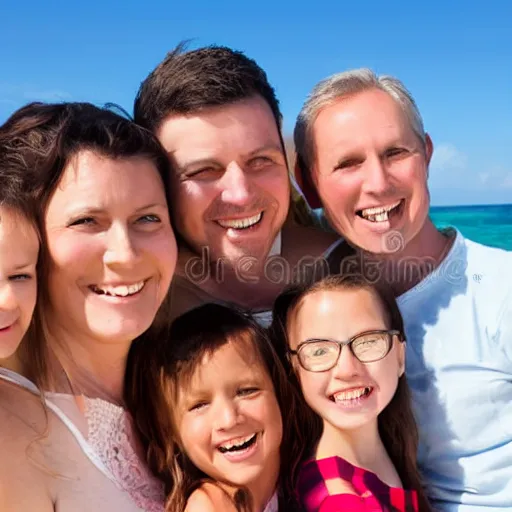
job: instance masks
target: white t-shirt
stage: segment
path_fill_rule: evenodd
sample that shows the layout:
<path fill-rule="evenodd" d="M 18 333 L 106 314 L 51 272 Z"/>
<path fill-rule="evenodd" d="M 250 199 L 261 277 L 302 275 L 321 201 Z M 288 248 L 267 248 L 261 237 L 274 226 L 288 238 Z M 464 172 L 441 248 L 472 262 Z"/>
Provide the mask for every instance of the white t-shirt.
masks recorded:
<path fill-rule="evenodd" d="M 466 239 L 458 231 L 450 252 L 436 271 L 397 299 L 405 321 L 407 342 L 406 374 L 412 391 L 414 407 L 420 433 L 419 463 L 435 510 L 466 512 L 508 510 L 512 507 L 512 252 L 484 246 Z"/>

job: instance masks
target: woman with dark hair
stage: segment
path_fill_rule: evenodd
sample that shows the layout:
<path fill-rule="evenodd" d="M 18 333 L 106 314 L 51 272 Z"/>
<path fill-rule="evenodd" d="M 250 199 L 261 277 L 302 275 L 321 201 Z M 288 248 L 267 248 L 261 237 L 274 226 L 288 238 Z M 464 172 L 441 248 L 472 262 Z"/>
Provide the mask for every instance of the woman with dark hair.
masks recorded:
<path fill-rule="evenodd" d="M 14 113 L 0 129 L 0 153 L 2 169 L 21 177 L 25 193 L 36 201 L 42 240 L 39 292 L 36 314 L 41 320 L 41 329 L 37 330 L 37 322 L 31 325 L 22 346 L 0 370 L 0 509 L 16 511 L 110 511 L 163 510 L 163 486 L 147 469 L 124 406 L 123 391 L 126 359 L 132 341 L 144 334 L 145 341 L 150 343 L 162 319 L 167 320 L 167 312 L 162 310 L 176 263 L 177 249 L 169 214 L 168 163 L 165 152 L 149 132 L 111 111 L 80 103 L 57 104 L 30 104 Z"/>
<path fill-rule="evenodd" d="M 366 510 L 387 511 L 427 512 L 431 510 L 423 489 L 416 463 L 418 437 L 405 376 L 405 341 L 402 317 L 392 294 L 371 284 L 362 277 L 355 275 L 336 275 L 289 290 L 278 297 L 274 306 L 272 332 L 275 344 L 284 360 L 288 360 L 292 379 L 300 389 L 307 404 L 321 421 L 321 432 L 311 439 L 307 459 L 302 463 L 297 483 L 297 490 L 306 511 L 332 512 L 341 510 L 362 511 Z"/>

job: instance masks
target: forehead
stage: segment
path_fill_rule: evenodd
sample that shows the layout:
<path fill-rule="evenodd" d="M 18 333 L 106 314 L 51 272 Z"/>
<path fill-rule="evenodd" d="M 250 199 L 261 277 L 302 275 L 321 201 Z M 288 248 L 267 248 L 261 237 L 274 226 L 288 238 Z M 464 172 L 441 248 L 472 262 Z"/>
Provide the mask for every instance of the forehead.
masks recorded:
<path fill-rule="evenodd" d="M 222 388 L 226 385 L 245 379 L 260 377 L 265 374 L 262 363 L 256 351 L 250 342 L 245 340 L 235 340 L 227 343 L 217 349 L 212 353 L 204 354 L 191 374 L 189 382 L 189 389 L 201 389 L 205 388 L 211 390 L 218 388 Z"/>
<path fill-rule="evenodd" d="M 288 328 L 291 340 L 295 346 L 302 341 L 311 338 L 332 338 L 341 340 L 348 339 L 356 334 L 368 330 L 386 328 L 386 315 L 381 302 L 375 293 L 366 289 L 356 290 L 329 290 L 317 291 L 306 295 L 290 317 L 288 323 Z"/>
<path fill-rule="evenodd" d="M 158 131 L 157 135 L 167 151 L 179 162 L 184 158 L 188 158 L 192 154 L 197 159 L 215 156 L 228 158 L 238 154 L 246 154 L 268 145 L 280 146 L 280 141 L 278 127 L 270 107 L 263 98 L 257 96 L 252 98 L 221 106 L 209 108 L 193 114 L 172 116 L 165 120 Z"/>
<path fill-rule="evenodd" d="M 136 205 L 143 204 L 150 200 L 155 201 L 155 193 L 161 199 L 165 197 L 163 183 L 154 164 L 147 158 L 137 157 L 114 159 L 100 155 L 91 151 L 83 151 L 74 156 L 66 167 L 50 201 L 49 210 L 52 206 L 57 207 L 64 203 L 74 203 L 77 199 L 99 203 L 118 203 L 128 205 Z M 95 206 L 105 206 L 102 204 L 95 204 Z"/>
<path fill-rule="evenodd" d="M 372 89 L 333 102 L 320 111 L 313 125 L 313 131 L 316 144 L 321 146 L 326 136 L 340 144 L 350 145 L 366 139 L 372 139 L 377 141 L 408 136 L 415 136 L 406 114 L 396 100 L 386 92 L 379 89 Z"/>
<path fill-rule="evenodd" d="M 0 263 L 5 262 L 11 262 L 16 264 L 27 263 L 35 263 L 37 259 L 39 248 L 39 238 L 36 230 L 32 223 L 27 220 L 22 214 L 5 207 L 0 206 Z"/>

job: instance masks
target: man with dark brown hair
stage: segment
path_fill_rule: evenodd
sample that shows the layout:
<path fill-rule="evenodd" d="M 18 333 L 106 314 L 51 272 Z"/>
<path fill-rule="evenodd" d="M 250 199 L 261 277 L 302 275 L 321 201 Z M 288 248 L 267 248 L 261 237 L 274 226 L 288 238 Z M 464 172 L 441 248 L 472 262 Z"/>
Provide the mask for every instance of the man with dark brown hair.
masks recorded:
<path fill-rule="evenodd" d="M 136 98 L 134 112 L 136 122 L 154 132 L 167 151 L 172 165 L 173 190 L 171 200 L 176 230 L 180 241 L 180 261 L 173 296 L 174 315 L 207 301 L 230 302 L 259 313 L 263 324 L 270 320 L 270 310 L 274 299 L 285 286 L 300 278 L 303 265 L 321 257 L 338 238 L 334 235 L 299 225 L 300 214 L 308 213 L 303 199 L 290 180 L 281 130 L 281 116 L 278 101 L 264 71 L 243 53 L 223 47 L 213 46 L 185 52 L 180 45 L 163 60 L 142 84 Z"/>

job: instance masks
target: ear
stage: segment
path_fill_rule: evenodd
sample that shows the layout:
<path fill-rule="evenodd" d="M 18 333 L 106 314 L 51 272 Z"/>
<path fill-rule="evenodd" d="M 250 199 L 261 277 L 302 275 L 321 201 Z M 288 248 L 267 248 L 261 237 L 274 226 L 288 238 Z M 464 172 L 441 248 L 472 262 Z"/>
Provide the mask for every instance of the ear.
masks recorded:
<path fill-rule="evenodd" d="M 294 169 L 294 173 L 295 179 L 297 183 L 304 195 L 310 207 L 314 209 L 321 208 L 322 204 L 312 180 L 310 174 L 304 167 L 300 161 L 300 158 L 297 156 Z"/>
<path fill-rule="evenodd" d="M 404 374 L 405 370 L 405 363 L 406 345 L 406 341 L 399 343 L 398 350 L 398 376 L 399 378 Z"/>
<path fill-rule="evenodd" d="M 427 132 L 425 135 L 425 151 L 427 166 L 429 166 L 433 153 L 434 148 L 433 146 L 433 142 L 431 138 Z"/>

